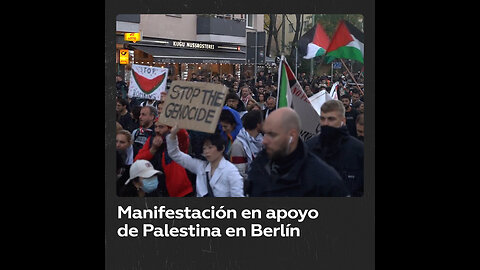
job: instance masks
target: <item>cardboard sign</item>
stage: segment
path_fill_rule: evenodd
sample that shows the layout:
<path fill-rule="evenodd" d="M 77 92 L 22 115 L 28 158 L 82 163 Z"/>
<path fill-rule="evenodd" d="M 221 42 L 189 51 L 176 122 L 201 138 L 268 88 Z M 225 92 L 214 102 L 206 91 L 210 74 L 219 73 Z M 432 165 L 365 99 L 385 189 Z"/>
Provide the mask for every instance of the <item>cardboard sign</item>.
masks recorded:
<path fill-rule="evenodd" d="M 166 68 L 153 67 L 133 64 L 131 72 L 129 89 L 128 93 L 128 97 L 132 98 L 133 97 L 156 100 L 160 100 L 161 96 L 161 92 L 165 91 L 167 83 L 168 69 Z"/>
<path fill-rule="evenodd" d="M 177 80 L 172 82 L 170 88 L 166 97 L 162 112 L 159 118 L 160 122 L 167 125 L 172 126 L 178 123 L 178 127 L 193 130 L 210 133 L 214 133 L 224 104 L 226 95 L 228 91 L 227 87 L 221 84 L 184 81 Z"/>

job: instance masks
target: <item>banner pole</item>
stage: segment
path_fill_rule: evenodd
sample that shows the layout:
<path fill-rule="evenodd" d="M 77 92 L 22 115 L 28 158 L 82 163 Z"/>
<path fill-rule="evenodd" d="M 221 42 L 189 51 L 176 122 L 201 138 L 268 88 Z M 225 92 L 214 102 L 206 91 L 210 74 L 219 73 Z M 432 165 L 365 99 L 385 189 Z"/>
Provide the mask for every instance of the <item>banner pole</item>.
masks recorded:
<path fill-rule="evenodd" d="M 276 104 L 276 109 L 278 108 L 280 89 L 281 78 L 281 74 L 283 67 L 284 56 L 282 53 L 281 57 L 280 62 L 278 66 L 278 70 L 277 75 L 278 75 L 277 82 L 277 87 Z"/>
<path fill-rule="evenodd" d="M 297 69 L 298 63 L 297 64 L 298 59 L 297 61 L 298 55 L 298 48 L 299 47 L 295 46 L 295 75 L 298 79 Z"/>
<path fill-rule="evenodd" d="M 355 84 L 358 89 L 362 94 L 363 96 L 364 94 L 364 93 L 359 86 L 357 82 L 351 72 L 346 65 L 343 60 L 344 59 L 340 59 L 343 65 L 355 83 Z"/>

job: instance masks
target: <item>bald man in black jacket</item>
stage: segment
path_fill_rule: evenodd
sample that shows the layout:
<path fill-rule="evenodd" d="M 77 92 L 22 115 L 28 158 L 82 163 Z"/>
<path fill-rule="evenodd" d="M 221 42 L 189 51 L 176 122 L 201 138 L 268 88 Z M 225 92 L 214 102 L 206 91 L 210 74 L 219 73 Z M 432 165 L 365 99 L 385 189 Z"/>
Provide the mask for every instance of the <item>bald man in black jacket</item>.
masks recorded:
<path fill-rule="evenodd" d="M 314 197 L 342 197 L 349 196 L 347 189 L 338 173 L 330 166 L 310 152 L 305 143 L 299 138 L 300 130 L 300 120 L 298 114 L 290 108 L 285 108 L 276 109 L 265 121 L 263 127 L 264 135 L 263 144 L 265 149 L 261 151 L 251 164 L 251 168 L 248 174 L 248 178 L 250 185 L 247 194 L 252 197 L 278 197 L 282 196 L 299 197 L 313 196 Z"/>

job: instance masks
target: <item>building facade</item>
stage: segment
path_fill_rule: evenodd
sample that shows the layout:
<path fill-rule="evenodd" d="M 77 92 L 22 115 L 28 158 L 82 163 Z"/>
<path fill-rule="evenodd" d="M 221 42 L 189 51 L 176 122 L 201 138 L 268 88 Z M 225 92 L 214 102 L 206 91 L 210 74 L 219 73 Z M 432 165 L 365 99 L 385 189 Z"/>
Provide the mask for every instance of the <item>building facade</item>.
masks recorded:
<path fill-rule="evenodd" d="M 247 32 L 263 32 L 264 14 L 122 14 L 117 16 L 116 42 L 117 54 L 117 73 L 125 75 L 127 83 L 130 65 L 136 64 L 169 68 L 170 79 L 189 79 L 193 73 L 206 78 L 222 74 L 230 74 L 239 77 L 243 71 L 254 68 L 247 64 L 249 41 Z M 120 64 L 119 57 L 120 50 L 129 50 L 129 64 L 124 65 Z M 142 40 L 134 42 L 125 40 L 125 34 L 133 32 L 139 32 Z"/>

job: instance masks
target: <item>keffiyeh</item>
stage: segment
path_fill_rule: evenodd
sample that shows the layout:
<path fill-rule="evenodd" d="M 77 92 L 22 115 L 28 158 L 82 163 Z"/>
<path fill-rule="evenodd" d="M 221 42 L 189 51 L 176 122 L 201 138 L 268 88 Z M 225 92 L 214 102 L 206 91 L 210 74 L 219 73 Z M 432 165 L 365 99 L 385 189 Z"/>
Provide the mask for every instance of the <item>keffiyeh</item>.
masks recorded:
<path fill-rule="evenodd" d="M 242 143 L 244 149 L 247 156 L 247 161 L 248 165 L 252 162 L 254 157 L 262 150 L 262 146 L 263 136 L 260 132 L 254 139 L 244 128 L 242 128 L 236 138 L 237 139 Z"/>

